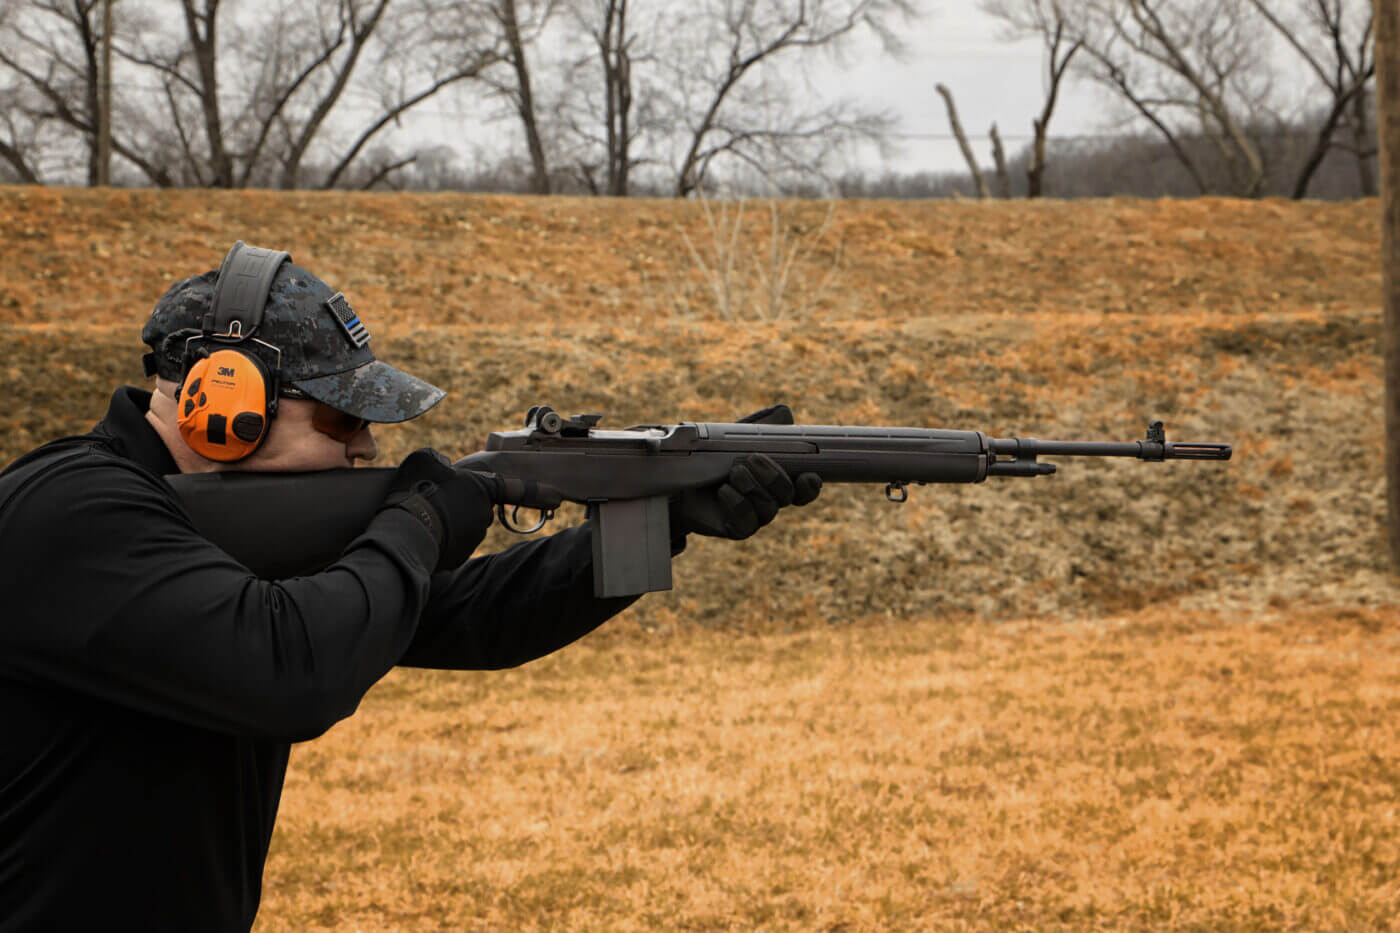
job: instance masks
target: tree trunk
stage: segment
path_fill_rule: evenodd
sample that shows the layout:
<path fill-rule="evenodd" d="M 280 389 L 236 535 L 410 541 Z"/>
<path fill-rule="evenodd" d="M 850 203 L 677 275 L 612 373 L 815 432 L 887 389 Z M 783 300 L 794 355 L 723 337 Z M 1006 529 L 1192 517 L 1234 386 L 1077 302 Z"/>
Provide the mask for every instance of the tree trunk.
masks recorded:
<path fill-rule="evenodd" d="M 1295 201 L 1304 198 L 1311 180 L 1332 146 L 1332 136 L 1349 100 L 1343 99 L 1335 101 L 1333 106 L 1316 135 L 1313 147 L 1295 182 L 1292 197 Z"/>
<path fill-rule="evenodd" d="M 1371 160 L 1373 156 L 1370 119 L 1367 96 L 1364 85 L 1352 101 L 1353 115 L 1353 141 L 1356 154 L 1360 192 L 1363 197 L 1371 197 L 1377 194 L 1376 182 Z"/>
<path fill-rule="evenodd" d="M 952 94 L 946 86 L 940 83 L 936 85 L 937 92 L 943 97 L 951 127 L 973 179 L 978 198 L 983 199 L 990 198 L 990 192 L 966 138 L 958 117 Z"/>
<path fill-rule="evenodd" d="M 617 62 L 618 79 L 616 83 L 617 100 L 616 113 L 617 124 L 615 161 L 616 169 L 615 179 L 610 194 L 621 197 L 628 196 L 630 189 L 630 176 L 632 131 L 630 120 L 632 105 L 632 91 L 629 52 L 624 44 L 620 46 Z"/>
<path fill-rule="evenodd" d="M 1038 198 L 1042 196 L 1043 176 L 1045 168 L 1046 124 L 1039 119 L 1034 119 L 1033 124 L 1034 135 L 1031 155 L 1027 169 L 1028 191 L 1028 198 Z"/>
<path fill-rule="evenodd" d="M 1049 124 L 1055 108 L 1061 83 L 1074 56 L 1085 45 L 1082 38 L 1074 41 L 1061 57 L 1059 53 L 1066 25 L 1064 16 L 1059 7 L 1054 6 L 1054 32 L 1048 39 L 1046 51 L 1049 59 L 1049 85 L 1040 116 L 1033 119 L 1034 136 L 1031 158 L 1027 169 L 1028 187 L 1028 198 L 1040 198 L 1043 191 L 1043 179 L 1046 161 L 1046 146 Z"/>
<path fill-rule="evenodd" d="M 1393 569 L 1400 573 L 1400 4 L 1384 2 L 1375 4 L 1377 35 L 1376 43 L 1378 114 L 1382 200 L 1382 245 L 1384 328 L 1385 406 L 1387 464 L 1388 540 Z"/>
<path fill-rule="evenodd" d="M 72 12 L 73 21 L 83 46 L 83 64 L 84 105 L 86 112 L 85 142 L 87 149 L 87 185 L 92 186 L 100 184 L 99 146 L 101 111 L 101 77 L 99 61 L 99 40 L 94 31 L 90 16 L 92 10 L 83 8 L 81 4 L 74 4 Z"/>
<path fill-rule="evenodd" d="M 520 33 L 514 0 L 503 0 L 501 11 L 511 62 L 517 78 L 518 90 L 516 105 L 525 133 L 532 166 L 532 191 L 538 194 L 550 194 L 551 186 L 545 154 L 538 126 L 528 64 Z"/>
<path fill-rule="evenodd" d="M 199 98 L 203 114 L 213 176 L 209 182 L 211 188 L 232 188 L 234 183 L 232 160 L 226 148 L 221 121 L 216 63 L 217 49 L 217 17 L 219 0 L 206 0 L 203 11 L 196 8 L 195 0 L 184 0 L 183 7 L 190 44 L 199 76 Z M 201 19 L 205 27 L 202 35 L 199 27 Z"/>
<path fill-rule="evenodd" d="M 112 36 L 113 24 L 112 7 L 114 0 L 103 0 L 103 21 L 101 41 L 101 52 L 99 110 L 97 149 L 97 185 L 102 186 L 111 186 L 112 87 Z"/>
<path fill-rule="evenodd" d="M 601 34 L 595 34 L 602 62 L 604 82 L 607 161 L 606 170 L 606 194 L 624 197 L 628 194 L 628 171 L 630 167 L 630 112 L 632 104 L 629 39 L 627 35 L 627 0 L 609 0 L 604 11 L 605 20 Z"/>
<path fill-rule="evenodd" d="M 990 126 L 989 135 L 991 142 L 997 182 L 997 196 L 1003 199 L 1009 199 L 1011 195 L 1011 184 L 1003 146 L 995 121 Z"/>

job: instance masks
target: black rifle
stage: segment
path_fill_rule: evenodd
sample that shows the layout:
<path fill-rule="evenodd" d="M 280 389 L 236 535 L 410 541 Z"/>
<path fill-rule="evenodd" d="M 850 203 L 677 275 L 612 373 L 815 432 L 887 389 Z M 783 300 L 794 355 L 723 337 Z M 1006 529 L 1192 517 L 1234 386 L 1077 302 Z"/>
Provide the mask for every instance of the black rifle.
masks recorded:
<path fill-rule="evenodd" d="M 501 522 L 513 531 L 529 533 L 543 527 L 563 500 L 584 504 L 592 522 L 595 594 L 619 596 L 671 589 L 669 503 L 673 495 L 722 483 L 737 460 L 752 453 L 766 453 L 791 475 L 814 472 L 826 483 L 883 483 L 889 501 L 905 502 L 909 484 L 982 482 L 989 477 L 1032 477 L 1055 473 L 1055 465 L 1038 461 L 1039 456 L 1128 457 L 1146 461 L 1231 459 L 1229 444 L 1167 443 L 1161 422 L 1152 422 L 1145 440 L 1132 442 L 1073 442 L 990 437 L 982 432 L 904 427 L 813 426 L 792 424 L 785 405 L 773 410 L 784 423 L 686 423 L 607 430 L 596 428 L 600 415 L 562 416 L 546 405 L 530 409 L 525 429 L 491 433 L 484 450 L 458 461 L 458 466 L 495 473 L 512 481 L 506 497 L 515 508 L 497 507 Z M 311 572 L 329 565 L 366 526 L 383 501 L 393 469 L 363 468 L 292 474 L 229 472 L 167 476 L 202 533 L 261 576 L 281 578 Z M 540 509 L 539 522 L 529 529 L 517 526 L 519 508 Z M 719 515 L 698 517 L 720 528 Z"/>

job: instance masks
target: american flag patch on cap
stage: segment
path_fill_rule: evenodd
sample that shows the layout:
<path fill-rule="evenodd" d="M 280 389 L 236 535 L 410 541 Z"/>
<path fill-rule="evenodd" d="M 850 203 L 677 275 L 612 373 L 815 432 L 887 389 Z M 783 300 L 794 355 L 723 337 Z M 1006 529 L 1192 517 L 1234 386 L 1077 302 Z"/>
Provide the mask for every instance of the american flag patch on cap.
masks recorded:
<path fill-rule="evenodd" d="M 370 336 L 367 329 L 359 319 L 342 293 L 338 292 L 324 301 L 356 347 L 363 347 L 370 342 Z"/>

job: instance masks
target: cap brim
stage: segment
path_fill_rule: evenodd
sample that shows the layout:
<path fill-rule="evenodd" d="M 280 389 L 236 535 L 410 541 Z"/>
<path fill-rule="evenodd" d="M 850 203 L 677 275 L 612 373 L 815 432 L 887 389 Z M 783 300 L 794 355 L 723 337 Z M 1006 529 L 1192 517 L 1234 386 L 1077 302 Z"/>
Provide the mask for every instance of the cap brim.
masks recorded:
<path fill-rule="evenodd" d="M 354 369 L 339 373 L 294 381 L 294 385 L 314 399 L 349 414 L 377 423 L 398 423 L 417 417 L 435 406 L 446 394 L 444 390 L 375 359 Z"/>

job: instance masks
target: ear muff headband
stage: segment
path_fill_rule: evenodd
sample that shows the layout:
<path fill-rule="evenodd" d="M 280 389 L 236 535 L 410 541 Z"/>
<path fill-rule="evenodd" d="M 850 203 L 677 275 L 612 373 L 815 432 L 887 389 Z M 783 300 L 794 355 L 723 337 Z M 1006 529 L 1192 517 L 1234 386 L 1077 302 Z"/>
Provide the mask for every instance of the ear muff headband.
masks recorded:
<path fill-rule="evenodd" d="M 204 334 L 234 339 L 242 339 L 252 336 L 261 324 L 271 285 L 282 262 L 290 260 L 290 253 L 249 246 L 242 241 L 237 241 L 221 265 L 209 314 L 205 319 Z"/>
<path fill-rule="evenodd" d="M 192 450 L 209 459 L 225 462 L 240 460 L 256 452 L 276 415 L 280 385 L 281 349 L 254 336 L 261 325 L 271 285 L 282 262 L 290 259 L 289 253 L 250 246 L 239 240 L 222 262 L 210 309 L 203 322 L 202 333 L 186 341 L 186 372 L 176 396 L 178 428 Z M 276 361 L 271 370 L 251 349 L 254 342 L 274 352 Z"/>

